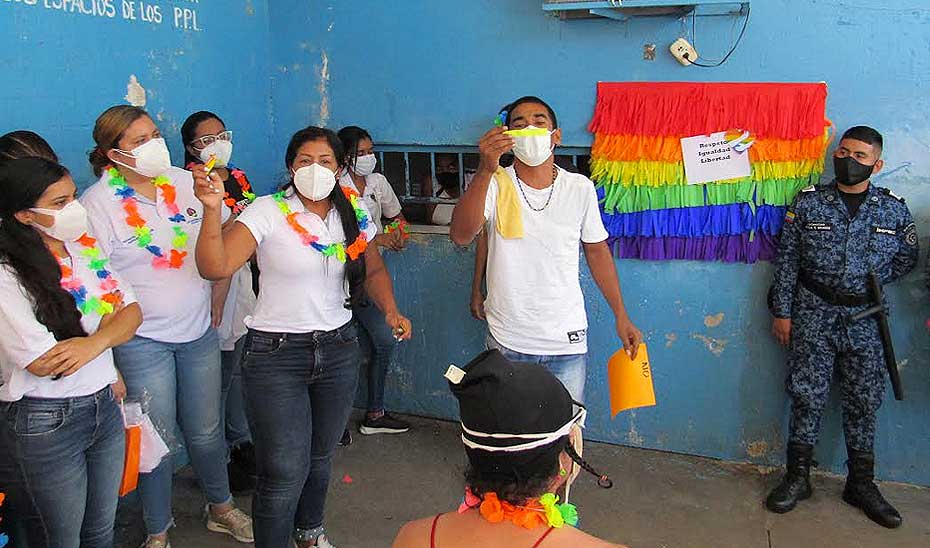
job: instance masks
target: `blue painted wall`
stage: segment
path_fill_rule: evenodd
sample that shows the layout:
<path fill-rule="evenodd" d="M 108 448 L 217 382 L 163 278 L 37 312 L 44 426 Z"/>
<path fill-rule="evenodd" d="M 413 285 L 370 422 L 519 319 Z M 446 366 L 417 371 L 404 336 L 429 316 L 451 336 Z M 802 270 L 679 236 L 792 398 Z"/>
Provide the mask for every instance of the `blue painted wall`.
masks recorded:
<path fill-rule="evenodd" d="M 130 75 L 134 75 L 148 92 L 147 108 L 166 137 L 175 165 L 183 164 L 183 149 L 178 131 L 188 114 L 201 109 L 217 112 L 235 133 L 234 161 L 246 168 L 258 187 L 271 177 L 265 159 L 270 143 L 270 107 L 268 14 L 265 0 L 155 0 L 135 1 L 111 0 L 0 0 L 0 134 L 17 129 L 30 129 L 46 137 L 81 187 L 94 180 L 85 154 L 93 147 L 92 132 L 96 117 L 109 106 L 124 102 Z M 192 19 L 174 21 L 175 7 L 196 12 L 197 30 Z M 111 11 L 94 16 L 94 4 L 113 7 Z M 123 4 L 135 6 L 134 19 L 124 17 Z M 153 15 L 156 7 L 161 17 Z"/>
<path fill-rule="evenodd" d="M 683 68 L 666 53 L 670 42 L 691 32 L 691 19 L 641 18 L 625 23 L 602 20 L 560 21 L 543 13 L 538 0 L 411 1 L 387 3 L 363 0 L 352 2 L 274 2 L 270 26 L 284 36 L 276 46 L 275 128 L 280 150 L 287 135 L 302 123 L 324 120 L 333 127 L 351 123 L 367 127 L 382 143 L 471 144 L 485 131 L 499 106 L 522 94 L 539 94 L 552 102 L 563 125 L 566 145 L 588 145 L 591 138 L 585 128 L 593 111 L 596 81 L 652 80 L 761 81 L 827 81 L 830 91 L 827 114 L 841 128 L 857 123 L 874 125 L 885 133 L 888 176 L 880 181 L 907 198 L 920 227 L 925 252 L 930 230 L 930 122 L 925 115 L 930 109 L 930 57 L 923 52 L 930 39 L 930 8 L 921 0 L 889 0 L 877 7 L 854 1 L 755 0 L 744 42 L 725 65 L 716 69 Z M 768 334 L 770 322 L 763 298 L 771 277 L 770 266 L 622 261 L 618 265 L 630 312 L 649 339 L 659 405 L 609 418 L 603 366 L 617 346 L 611 313 L 586 274 L 583 284 L 588 298 L 591 349 L 588 398 L 593 410 L 588 433 L 593 439 L 758 463 L 782 463 L 786 432 L 785 355 Z M 389 404 L 397 410 L 451 418 L 457 409 L 440 376 L 450 362 L 462 363 L 481 348 L 484 327 L 467 316 L 472 256 L 439 237 L 422 237 L 402 255 L 390 258 L 400 302 L 418 326 L 416 341 L 404 344 L 389 382 Z M 891 290 L 895 311 L 893 328 L 909 399 L 897 403 L 889 395 L 881 411 L 877 450 L 881 477 L 930 485 L 930 374 L 925 320 L 930 313 L 921 274 L 913 274 Z M 702 18 L 697 20 L 697 48 L 707 60 L 723 56 L 743 23 L 738 18 Z M 845 456 L 836 397 L 817 453 L 823 466 L 841 472 Z M 657 60 L 643 61 L 644 43 L 658 44 Z"/>
<path fill-rule="evenodd" d="M 725 66 L 715 69 L 681 68 L 665 51 L 674 38 L 691 33 L 691 19 L 641 18 L 625 23 L 592 20 L 563 22 L 542 13 L 539 0 L 408 0 L 404 2 L 296 0 L 203 0 L 199 2 L 151 0 L 163 10 L 162 24 L 68 13 L 44 7 L 61 0 L 0 0 L 0 132 L 26 127 L 44 133 L 83 183 L 90 178 L 83 154 L 90 148 L 93 119 L 106 107 L 122 100 L 130 73 L 150 91 L 149 107 L 169 137 L 175 163 L 182 161 L 176 130 L 190 110 L 215 109 L 236 132 L 236 159 L 265 191 L 283 174 L 281 163 L 288 136 L 307 123 L 357 124 L 370 128 L 377 141 L 406 144 L 473 144 L 502 104 L 522 94 L 538 94 L 550 100 L 558 112 L 567 145 L 588 145 L 591 139 L 585 128 L 593 109 L 597 80 L 826 81 L 830 89 L 828 115 L 840 127 L 867 122 L 886 133 L 887 176 L 880 182 L 906 197 L 923 235 L 930 233 L 930 82 L 930 57 L 923 51 L 930 38 L 930 10 L 922 0 L 887 0 L 880 5 L 849 0 L 816 1 L 754 0 L 752 18 L 743 43 Z M 631 313 L 650 341 L 659 406 L 608 418 L 603 364 L 617 346 L 610 312 L 586 273 L 583 281 L 591 326 L 591 366 L 589 371 L 590 437 L 611 442 L 762 463 L 781 463 L 785 437 L 784 354 L 771 340 L 763 296 L 771 276 L 770 266 L 622 261 L 617 264 Z M 483 326 L 468 317 L 467 306 L 473 256 L 441 237 L 416 236 L 405 253 L 389 257 L 401 305 L 417 324 L 416 340 L 402 345 L 389 382 L 389 404 L 399 410 L 446 418 L 455 416 L 455 405 L 440 376 L 450 362 L 462 363 L 482 348 Z M 923 323 L 930 312 L 921 276 L 915 273 L 892 289 L 895 339 L 908 395 L 907 402 L 887 400 L 879 415 L 879 474 L 886 478 L 930 485 L 930 371 L 927 366 L 930 345 Z M 719 58 L 728 50 L 742 23 L 736 18 L 698 19 L 696 45 L 705 59 Z M 823 465 L 839 471 L 845 458 L 835 398 L 818 452 Z M 172 7 L 196 7 L 201 32 L 174 28 Z M 643 44 L 658 44 L 657 60 L 642 60 Z"/>

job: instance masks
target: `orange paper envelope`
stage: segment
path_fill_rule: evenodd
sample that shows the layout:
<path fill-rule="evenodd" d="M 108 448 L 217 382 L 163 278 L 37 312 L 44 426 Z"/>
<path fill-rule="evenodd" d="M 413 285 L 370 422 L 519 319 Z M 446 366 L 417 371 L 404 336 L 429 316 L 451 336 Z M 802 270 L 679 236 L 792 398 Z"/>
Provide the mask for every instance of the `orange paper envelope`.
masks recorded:
<path fill-rule="evenodd" d="M 651 371 L 646 345 L 642 344 L 639 348 L 635 360 L 631 360 L 627 353 L 622 349 L 615 353 L 608 362 L 608 379 L 610 392 L 611 414 L 612 418 L 622 411 L 639 407 L 652 406 L 656 404 Z"/>

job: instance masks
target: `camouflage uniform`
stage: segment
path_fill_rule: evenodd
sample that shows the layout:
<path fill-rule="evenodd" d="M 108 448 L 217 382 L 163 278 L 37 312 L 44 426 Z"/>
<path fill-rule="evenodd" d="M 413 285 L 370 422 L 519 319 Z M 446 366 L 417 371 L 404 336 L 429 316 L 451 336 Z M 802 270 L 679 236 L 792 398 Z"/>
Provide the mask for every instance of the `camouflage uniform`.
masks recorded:
<path fill-rule="evenodd" d="M 838 372 L 842 394 L 843 423 L 847 446 L 859 451 L 872 452 L 875 427 L 875 414 L 882 401 L 885 379 L 883 352 L 875 318 L 868 318 L 852 323 L 847 317 L 864 309 L 868 273 L 875 272 L 883 283 L 894 281 L 912 270 L 918 260 L 918 242 L 915 225 L 905 202 L 885 189 L 871 186 L 855 217 L 851 218 L 835 184 L 802 190 L 788 211 L 780 238 L 771 298 L 772 313 L 779 318 L 791 318 L 792 324 L 786 390 L 792 399 L 791 442 L 815 445 L 834 370 Z M 845 299 L 843 304 L 833 304 L 822 298 L 825 291 Z"/>

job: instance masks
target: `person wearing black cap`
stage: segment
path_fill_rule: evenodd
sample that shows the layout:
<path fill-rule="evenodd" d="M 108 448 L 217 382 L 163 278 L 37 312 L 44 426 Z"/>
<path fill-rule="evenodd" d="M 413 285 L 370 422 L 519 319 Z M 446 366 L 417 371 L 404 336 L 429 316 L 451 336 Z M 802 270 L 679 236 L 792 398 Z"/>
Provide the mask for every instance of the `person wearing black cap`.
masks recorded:
<path fill-rule="evenodd" d="M 393 544 L 394 548 L 500 546 L 528 546 L 619 547 L 576 529 L 577 513 L 574 506 L 567 503 L 569 485 L 582 468 L 597 476 L 599 485 L 608 489 L 613 484 L 608 477 L 597 472 L 581 458 L 581 431 L 587 411 L 574 401 L 562 383 L 542 365 L 510 361 L 496 349 L 483 352 L 462 369 L 452 366 L 447 374 L 452 392 L 459 401 L 463 441 L 469 462 L 466 472 L 466 496 L 459 510 L 407 523 L 400 531 Z"/>

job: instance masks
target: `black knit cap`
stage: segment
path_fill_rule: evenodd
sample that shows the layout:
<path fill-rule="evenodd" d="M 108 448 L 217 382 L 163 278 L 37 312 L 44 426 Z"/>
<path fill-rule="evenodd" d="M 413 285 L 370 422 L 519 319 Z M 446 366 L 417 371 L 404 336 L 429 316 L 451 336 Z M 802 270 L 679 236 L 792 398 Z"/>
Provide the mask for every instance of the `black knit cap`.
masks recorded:
<path fill-rule="evenodd" d="M 497 350 L 489 350 L 480 354 L 464 367 L 465 375 L 457 385 L 450 382 L 450 389 L 459 401 L 460 415 L 463 425 L 473 431 L 488 434 L 537 434 L 555 432 L 567 424 L 573 417 L 573 400 L 563 384 L 542 365 L 509 361 Z M 472 466 L 482 470 L 483 475 L 496 477 L 504 480 L 519 481 L 527 476 L 524 470 L 528 471 L 545 462 L 554 462 L 568 441 L 568 435 L 544 446 L 523 451 L 505 452 L 493 452 L 465 447 Z M 469 440 L 485 446 L 508 446 L 524 444 L 534 440 L 526 438 L 499 439 L 473 436 L 463 433 Z"/>

